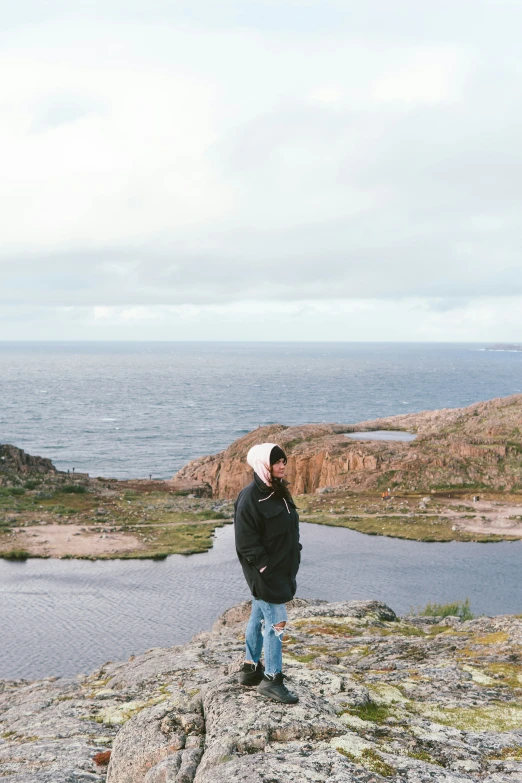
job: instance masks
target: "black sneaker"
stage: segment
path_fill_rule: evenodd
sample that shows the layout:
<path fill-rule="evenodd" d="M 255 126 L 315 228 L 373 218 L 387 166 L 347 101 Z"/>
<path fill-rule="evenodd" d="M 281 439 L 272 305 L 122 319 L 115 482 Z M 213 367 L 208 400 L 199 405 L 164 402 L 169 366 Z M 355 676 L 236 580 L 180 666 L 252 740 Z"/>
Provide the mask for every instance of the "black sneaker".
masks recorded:
<path fill-rule="evenodd" d="M 284 675 L 280 672 L 270 677 L 265 675 L 258 686 L 257 690 L 264 696 L 278 702 L 289 704 L 296 704 L 299 700 L 297 695 L 287 689 L 284 683 Z"/>
<path fill-rule="evenodd" d="M 264 673 L 264 668 L 260 662 L 256 664 L 250 663 L 244 663 L 239 676 L 239 681 L 241 685 L 249 687 L 256 686 L 262 681 Z"/>

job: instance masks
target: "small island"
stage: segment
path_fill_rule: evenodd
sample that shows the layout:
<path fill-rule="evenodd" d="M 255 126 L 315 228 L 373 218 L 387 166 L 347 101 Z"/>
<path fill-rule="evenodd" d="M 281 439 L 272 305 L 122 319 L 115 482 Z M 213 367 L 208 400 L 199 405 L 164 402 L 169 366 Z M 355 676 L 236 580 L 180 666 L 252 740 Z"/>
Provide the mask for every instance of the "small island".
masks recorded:
<path fill-rule="evenodd" d="M 236 441 L 223 452 L 193 460 L 168 481 L 138 479 L 126 481 L 58 471 L 49 459 L 31 456 L 12 445 L 0 445 L 0 557 L 23 560 L 28 557 L 95 558 L 164 558 L 171 554 L 191 554 L 207 551 L 212 545 L 214 530 L 233 520 L 233 502 L 239 491 L 251 479 L 245 453 L 257 441 L 279 442 L 288 455 L 288 478 L 303 521 L 326 525 L 347 527 L 364 533 L 424 541 L 475 541 L 488 542 L 522 539 L 522 394 L 455 409 L 445 409 L 390 417 L 348 425 L 313 424 L 290 427 L 275 425 L 259 428 Z M 356 439 L 346 435 L 379 433 L 379 439 Z M 396 432 L 412 433 L 408 440 L 397 439 Z"/>
<path fill-rule="evenodd" d="M 509 344 L 501 343 L 490 346 L 486 347 L 486 351 L 497 351 L 518 352 L 522 352 L 522 345 L 516 344 Z"/>

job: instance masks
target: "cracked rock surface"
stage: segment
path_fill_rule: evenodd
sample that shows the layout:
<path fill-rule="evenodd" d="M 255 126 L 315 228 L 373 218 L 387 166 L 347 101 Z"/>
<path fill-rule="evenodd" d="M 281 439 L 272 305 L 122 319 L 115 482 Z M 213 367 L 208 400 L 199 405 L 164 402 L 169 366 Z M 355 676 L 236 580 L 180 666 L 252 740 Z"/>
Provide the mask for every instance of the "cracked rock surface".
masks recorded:
<path fill-rule="evenodd" d="M 31 682 L 6 682 L 0 685 L 0 777 L 19 783 L 197 783 L 371 783 L 388 780 L 400 783 L 456 783 L 467 781 L 494 783 L 522 783 L 522 618 L 507 616 L 460 621 L 456 618 L 397 618 L 391 609 L 379 601 L 326 602 L 296 599 L 288 605 L 289 620 L 284 648 L 284 669 L 300 699 L 297 705 L 281 705 L 266 700 L 255 690 L 238 686 L 245 625 L 251 607 L 247 601 L 220 616 L 212 631 L 199 634 L 187 644 L 169 649 L 154 649 L 122 663 L 109 663 L 87 678 Z M 95 763 L 96 753 L 112 750 L 108 768 Z"/>

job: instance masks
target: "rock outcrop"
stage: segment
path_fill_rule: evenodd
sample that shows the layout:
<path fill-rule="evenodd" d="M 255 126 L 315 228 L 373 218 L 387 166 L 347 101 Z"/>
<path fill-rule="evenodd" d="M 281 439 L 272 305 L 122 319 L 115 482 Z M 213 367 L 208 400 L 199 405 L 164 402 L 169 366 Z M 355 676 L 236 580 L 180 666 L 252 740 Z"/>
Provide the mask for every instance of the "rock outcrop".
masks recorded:
<path fill-rule="evenodd" d="M 18 474 L 22 475 L 56 473 L 56 469 L 50 459 L 29 455 L 24 450 L 8 444 L 0 444 L 0 476 L 11 474 Z"/>
<path fill-rule="evenodd" d="M 174 481 L 206 483 L 211 486 L 214 498 L 233 498 L 249 480 L 252 474 L 246 463 L 246 453 L 257 442 L 270 441 L 279 442 L 288 455 L 287 476 L 294 494 L 312 493 L 324 487 L 357 491 L 393 485 L 407 491 L 429 492 L 431 488 L 488 488 L 494 491 L 522 491 L 522 394 L 474 404 L 466 408 L 429 411 L 361 422 L 353 425 L 314 424 L 291 427 L 276 425 L 261 427 L 234 442 L 225 451 L 191 461 L 174 476 Z M 347 433 L 373 430 L 402 430 L 415 433 L 418 437 L 411 442 L 392 441 L 357 441 L 347 437 Z"/>
<path fill-rule="evenodd" d="M 289 604 L 288 636 L 284 649 L 284 669 L 300 699 L 298 705 L 284 706 L 267 701 L 254 689 L 241 688 L 237 682 L 249 603 L 232 608 L 217 621 L 212 632 L 200 633 L 186 646 L 151 650 L 124 663 L 109 663 L 90 676 L 68 681 L 4 682 L 0 696 L 0 773 L 13 783 L 135 783 L 376 783 L 387 780 L 396 783 L 479 783 L 521 783 L 522 772 L 522 618 L 509 616 L 462 621 L 451 617 L 439 622 L 431 617 L 398 619 L 390 608 L 378 601 L 346 601 L 335 603 L 298 599 Z M 105 761 L 111 749 L 108 770 L 96 763 Z"/>

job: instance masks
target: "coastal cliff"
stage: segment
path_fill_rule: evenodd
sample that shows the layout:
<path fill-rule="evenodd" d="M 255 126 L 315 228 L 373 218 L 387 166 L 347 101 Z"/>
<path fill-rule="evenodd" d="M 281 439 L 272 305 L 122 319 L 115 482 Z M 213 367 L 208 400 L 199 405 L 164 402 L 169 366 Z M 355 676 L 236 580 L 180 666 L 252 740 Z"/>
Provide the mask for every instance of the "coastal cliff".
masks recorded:
<path fill-rule="evenodd" d="M 229 610 L 217 620 L 212 631 L 198 634 L 187 644 L 169 649 L 152 649 L 123 663 L 107 663 L 90 675 L 68 680 L 50 678 L 35 682 L 5 682 L 0 685 L 0 774 L 13 783 L 174 783 L 374 783 L 462 783 L 466 782 L 519 783 L 522 778 L 522 618 L 510 616 L 471 619 L 420 617 L 398 618 L 388 606 L 376 601 L 325 601 L 296 599 L 289 604 L 288 634 L 284 645 L 284 664 L 290 687 L 301 697 L 293 707 L 276 704 L 237 683 L 249 601 Z"/>
<path fill-rule="evenodd" d="M 34 474 L 56 474 L 57 472 L 55 467 L 50 459 L 29 455 L 24 450 L 9 444 L 0 444 L 0 475 L 10 476 L 12 474 L 27 476 Z"/>
<path fill-rule="evenodd" d="M 349 425 L 331 424 L 314 424 L 291 427 L 276 425 L 261 427 L 237 440 L 220 453 L 192 460 L 173 477 L 176 482 L 198 482 L 210 485 L 214 498 L 233 498 L 251 478 L 251 472 L 246 463 L 246 454 L 253 444 L 265 441 L 278 442 L 288 454 L 287 478 L 295 495 L 313 493 L 324 488 L 360 492 L 392 486 L 406 492 L 428 492 L 432 489 L 470 488 L 512 492 L 522 491 L 522 394 L 471 405 L 465 408 L 446 409 L 394 416 Z M 418 437 L 412 441 L 355 441 L 346 434 L 376 430 L 400 430 L 413 433 Z"/>

